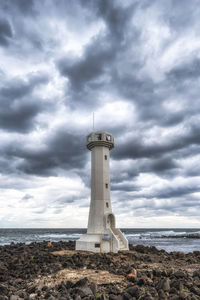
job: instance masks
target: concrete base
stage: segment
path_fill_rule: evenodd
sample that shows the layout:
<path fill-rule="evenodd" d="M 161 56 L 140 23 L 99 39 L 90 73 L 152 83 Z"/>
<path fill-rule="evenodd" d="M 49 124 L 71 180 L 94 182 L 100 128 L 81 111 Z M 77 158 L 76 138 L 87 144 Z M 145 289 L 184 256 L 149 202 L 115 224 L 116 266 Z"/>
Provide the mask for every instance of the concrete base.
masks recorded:
<path fill-rule="evenodd" d="M 76 250 L 89 251 L 99 253 L 105 253 L 112 252 L 117 253 L 118 251 L 122 251 L 129 250 L 128 243 L 127 239 L 124 236 L 119 229 L 114 229 L 114 233 L 111 229 L 109 234 L 88 234 L 88 233 L 81 236 L 80 239 L 76 241 Z"/>
<path fill-rule="evenodd" d="M 102 235 L 100 234 L 85 234 L 81 236 L 79 240 L 76 241 L 76 250 L 89 251 L 98 253 L 102 253 L 102 252 L 106 253 L 111 251 L 110 246 L 110 241 L 108 240 L 102 240 Z"/>

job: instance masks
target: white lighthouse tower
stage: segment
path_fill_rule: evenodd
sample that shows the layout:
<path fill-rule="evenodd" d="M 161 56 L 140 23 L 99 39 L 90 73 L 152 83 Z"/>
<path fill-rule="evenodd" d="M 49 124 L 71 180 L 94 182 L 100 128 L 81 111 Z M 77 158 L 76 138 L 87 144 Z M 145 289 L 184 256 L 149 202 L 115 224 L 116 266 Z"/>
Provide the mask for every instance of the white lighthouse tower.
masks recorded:
<path fill-rule="evenodd" d="M 110 197 L 110 176 L 109 163 L 110 157 L 109 152 L 114 146 L 114 138 L 110 133 L 104 132 L 92 132 L 87 137 L 87 147 L 91 152 L 91 198 L 89 215 L 87 233 L 81 236 L 79 240 L 76 241 L 76 250 L 82 250 L 96 252 L 117 252 L 120 250 L 127 250 L 129 249 L 127 240 L 120 230 L 115 227 L 115 217 L 112 211 Z"/>

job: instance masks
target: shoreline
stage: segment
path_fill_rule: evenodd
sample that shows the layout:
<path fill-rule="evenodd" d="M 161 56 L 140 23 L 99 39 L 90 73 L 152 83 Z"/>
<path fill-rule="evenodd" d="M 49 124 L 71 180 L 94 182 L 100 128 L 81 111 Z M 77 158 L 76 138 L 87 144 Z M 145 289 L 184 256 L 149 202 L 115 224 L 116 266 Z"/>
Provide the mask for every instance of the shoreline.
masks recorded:
<path fill-rule="evenodd" d="M 27 244 L 21 243 L 13 243 L 9 245 L 0 246 L 0 300 L 43 299 L 53 300 L 58 299 L 74 299 L 78 300 L 83 299 L 123 300 L 130 299 L 170 299 L 174 300 L 179 299 L 200 299 L 200 250 L 185 254 L 181 251 L 168 253 L 164 250 L 159 250 L 154 247 L 147 247 L 140 245 L 134 246 L 130 244 L 130 251 L 126 251 L 117 253 L 98 254 L 94 253 L 74 250 L 75 246 L 75 241 L 63 242 L 51 242 L 45 241 Z"/>
<path fill-rule="evenodd" d="M 153 246 L 157 247 L 159 249 L 163 249 L 168 252 L 180 250 L 185 253 L 188 253 L 193 251 L 200 250 L 200 229 L 196 228 L 186 228 L 182 229 L 172 228 L 160 228 L 162 229 L 148 228 L 137 229 L 133 228 L 124 228 L 123 232 L 127 238 L 130 244 L 136 245 Z M 60 228 L 45 228 L 47 229 L 39 228 L 38 229 L 32 228 L 18 229 L 14 229 L 0 229 L 0 246 L 8 245 L 12 242 L 17 243 L 24 243 L 29 244 L 33 242 L 40 242 L 47 241 L 58 242 L 62 241 L 66 242 L 70 240 L 77 240 L 80 236 L 86 232 L 86 229 L 70 228 L 58 229 Z"/>

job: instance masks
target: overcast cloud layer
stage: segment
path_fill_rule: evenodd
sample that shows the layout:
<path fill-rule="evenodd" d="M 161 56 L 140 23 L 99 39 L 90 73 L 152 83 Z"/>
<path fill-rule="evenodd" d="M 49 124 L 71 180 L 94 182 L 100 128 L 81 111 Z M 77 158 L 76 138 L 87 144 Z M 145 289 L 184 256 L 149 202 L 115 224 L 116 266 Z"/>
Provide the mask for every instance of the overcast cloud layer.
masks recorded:
<path fill-rule="evenodd" d="M 200 227 L 200 63 L 200 6 L 197 0 L 150 1 L 144 0 L 76 0 L 0 0 L 0 183 L 0 227 L 86 227 L 90 196 L 90 154 L 85 145 L 85 137 L 92 129 L 92 112 L 95 112 L 95 129 L 110 131 L 115 136 L 115 148 L 111 152 L 111 182 L 113 210 L 117 218 L 117 225 L 121 227 Z"/>

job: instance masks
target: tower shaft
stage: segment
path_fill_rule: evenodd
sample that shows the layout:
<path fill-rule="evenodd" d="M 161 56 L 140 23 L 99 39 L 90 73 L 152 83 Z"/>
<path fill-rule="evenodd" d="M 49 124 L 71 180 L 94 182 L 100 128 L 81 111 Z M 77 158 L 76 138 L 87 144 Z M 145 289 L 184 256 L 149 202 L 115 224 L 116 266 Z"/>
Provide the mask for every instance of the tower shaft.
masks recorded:
<path fill-rule="evenodd" d="M 111 207 L 110 194 L 110 170 L 109 165 L 110 159 L 109 148 L 102 146 L 99 146 L 92 148 L 91 157 L 91 199 L 87 233 L 97 233 L 99 234 L 106 233 L 104 222 L 104 215 L 112 211 Z"/>

